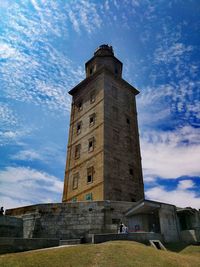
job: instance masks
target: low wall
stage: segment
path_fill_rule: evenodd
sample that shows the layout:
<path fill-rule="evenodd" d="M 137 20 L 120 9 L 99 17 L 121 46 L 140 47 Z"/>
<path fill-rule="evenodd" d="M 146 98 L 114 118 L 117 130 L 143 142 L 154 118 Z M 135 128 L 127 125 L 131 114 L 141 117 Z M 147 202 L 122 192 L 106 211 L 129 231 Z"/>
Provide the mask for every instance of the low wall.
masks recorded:
<path fill-rule="evenodd" d="M 20 218 L 13 217 L 9 216 L 0 216 L 0 237 L 23 237 L 23 220 Z"/>
<path fill-rule="evenodd" d="M 181 240 L 186 243 L 191 244 L 200 243 L 200 227 L 199 229 L 191 230 L 187 230 L 181 231 L 180 236 L 181 234 Z"/>
<path fill-rule="evenodd" d="M 137 233 L 119 234 L 115 234 L 111 233 L 105 234 L 92 234 L 92 243 L 97 244 L 95 243 L 100 243 L 108 241 L 121 240 L 129 240 L 138 242 L 143 243 L 149 243 L 149 240 L 159 240 L 162 242 L 163 242 L 163 238 L 161 234 L 157 233 L 143 232 L 135 232 Z"/>
<path fill-rule="evenodd" d="M 44 239 L 40 238 L 32 239 L 14 238 L 0 238 L 0 254 L 15 252 L 19 252 L 37 249 L 46 248 L 50 247 L 59 246 L 59 239 Z"/>
<path fill-rule="evenodd" d="M 126 224 L 126 219 L 124 216 L 125 211 L 135 204 L 131 202 L 111 201 L 90 201 L 86 202 L 78 202 L 41 204 L 30 206 L 7 210 L 6 209 L 6 214 L 18 217 L 23 219 L 23 238 L 51 238 L 68 239 L 85 238 L 86 242 L 89 234 L 94 233 L 98 234 L 107 232 L 112 233 L 117 233 L 117 228 L 121 220 Z"/>

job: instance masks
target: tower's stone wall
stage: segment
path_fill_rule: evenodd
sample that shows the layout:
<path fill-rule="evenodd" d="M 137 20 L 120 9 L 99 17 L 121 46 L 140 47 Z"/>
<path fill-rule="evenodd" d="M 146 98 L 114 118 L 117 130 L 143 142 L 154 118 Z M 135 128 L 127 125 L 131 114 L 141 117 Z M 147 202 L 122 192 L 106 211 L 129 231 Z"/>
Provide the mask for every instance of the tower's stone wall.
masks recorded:
<path fill-rule="evenodd" d="M 131 87 L 122 82 L 121 79 L 113 79 L 113 75 L 107 71 L 105 75 L 104 96 L 104 165 L 105 193 L 104 197 L 107 199 L 121 201 L 137 201 L 144 198 L 143 183 L 141 160 L 139 141 L 136 106 L 135 99 L 135 94 Z"/>
<path fill-rule="evenodd" d="M 141 162 L 136 106 L 135 96 L 140 92 L 121 78 L 122 70 L 122 64 L 114 55 L 112 48 L 104 44 L 95 52 L 93 57 L 86 64 L 86 78 L 69 92 L 73 96 L 72 103 L 69 137 L 63 197 L 63 201 L 106 200 L 135 202 L 144 198 L 144 191 Z M 91 123 L 91 117 L 94 116 Z"/>
<path fill-rule="evenodd" d="M 85 201 L 86 195 L 92 193 L 92 200 L 103 200 L 103 140 L 104 106 L 103 74 L 98 76 L 82 87 L 78 92 L 74 94 L 71 114 L 70 129 L 68 144 L 67 158 L 63 201 Z M 87 182 L 87 172 L 91 166 L 93 169 L 93 173 L 92 182 Z M 78 184 L 77 188 L 73 188 L 73 181 L 74 177 L 78 172 Z M 76 158 L 75 155 L 76 146 L 81 145 L 80 152 L 80 156 Z M 93 148 L 89 152 L 89 140 L 93 140 Z M 81 128 L 80 133 L 77 133 L 77 127 L 78 123 L 81 123 Z M 93 123 L 90 123 L 91 116 L 94 116 Z M 81 110 L 79 106 L 80 101 L 82 105 Z M 91 97 L 95 98 L 91 101 Z"/>

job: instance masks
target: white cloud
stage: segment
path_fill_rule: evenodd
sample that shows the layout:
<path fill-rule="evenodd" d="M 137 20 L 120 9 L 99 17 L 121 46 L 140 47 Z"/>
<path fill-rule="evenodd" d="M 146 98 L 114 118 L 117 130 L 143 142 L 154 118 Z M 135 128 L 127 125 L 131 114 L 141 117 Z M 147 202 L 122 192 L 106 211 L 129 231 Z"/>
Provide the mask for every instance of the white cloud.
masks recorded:
<path fill-rule="evenodd" d="M 60 201 L 63 186 L 63 182 L 62 182 L 56 177 L 47 173 L 38 171 L 34 169 L 23 167 L 8 167 L 4 170 L 0 170 L 0 184 L 1 182 L 0 191 L 1 199 L 0 201 L 5 208 L 12 208 L 8 207 L 9 203 L 3 202 L 7 199 L 10 199 L 9 204 L 14 204 L 13 208 L 21 205 L 21 203 L 29 204 L 50 202 Z M 11 200 L 15 200 L 14 203 Z"/>
<path fill-rule="evenodd" d="M 24 150 L 20 151 L 16 154 L 11 156 L 12 159 L 21 160 L 33 161 L 34 160 L 43 160 L 43 157 L 37 152 L 33 150 Z"/>
<path fill-rule="evenodd" d="M 20 55 L 19 51 L 10 45 L 6 43 L 1 42 L 0 45 L 0 58 L 3 59 L 9 59 L 7 58 L 15 59 L 20 57 Z"/>
<path fill-rule="evenodd" d="M 198 209 L 200 209 L 200 197 L 194 192 L 196 191 L 188 190 L 183 186 L 182 187 L 181 184 L 175 190 L 171 190 L 171 191 L 165 189 L 164 187 L 158 186 L 155 187 L 147 190 L 145 193 L 147 199 L 168 203 L 175 205 L 179 207 L 192 207 Z M 190 186 L 193 184 L 189 185 Z"/>
<path fill-rule="evenodd" d="M 81 28 L 85 29 L 88 34 L 89 32 L 89 34 L 93 32 L 101 26 L 102 22 L 102 20 L 99 14 L 97 9 L 97 5 L 93 2 L 92 2 L 84 0 L 79 1 L 76 1 L 68 3 L 65 8 L 70 21 L 71 22 L 74 29 L 77 33 L 80 33 Z M 106 9 L 109 5 L 105 5 Z"/>
<path fill-rule="evenodd" d="M 26 3 L 16 4 L 18 3 L 12 3 L 5 15 L 9 23 L 9 29 L 3 33 L 0 49 L 1 58 L 6 59 L 0 63 L 0 67 L 2 86 L 1 91 L 7 98 L 42 106 L 46 109 L 54 110 L 63 112 L 69 111 L 71 99 L 66 92 L 70 89 L 84 77 L 84 70 L 83 66 L 77 66 L 68 58 L 67 53 L 63 54 L 59 48 L 53 46 L 49 40 L 49 34 L 65 37 L 67 30 L 66 25 L 68 17 L 64 13 L 60 11 L 61 6 L 56 2 L 46 2 L 32 1 L 33 9 L 29 9 Z M 85 9 L 87 9 L 87 3 L 84 3 Z M 27 15 L 27 11 L 32 13 Z"/>
<path fill-rule="evenodd" d="M 183 190 L 193 188 L 195 185 L 193 181 L 191 180 L 181 180 L 180 182 L 179 180 L 178 187 L 176 187 L 180 190 Z"/>
<path fill-rule="evenodd" d="M 18 120 L 16 116 L 12 110 L 7 104 L 3 103 L 0 102 L 0 126 L 2 126 L 3 124 L 4 127 L 17 124 Z"/>
<path fill-rule="evenodd" d="M 193 128 L 189 126 L 186 126 L 176 131 L 168 132 L 158 132 L 154 131 L 146 133 L 146 136 L 142 135 L 141 142 L 142 158 L 144 173 L 145 176 L 159 176 L 164 179 L 167 178 L 175 178 L 186 175 L 191 176 L 200 176 L 199 160 L 200 150 L 200 128 Z"/>

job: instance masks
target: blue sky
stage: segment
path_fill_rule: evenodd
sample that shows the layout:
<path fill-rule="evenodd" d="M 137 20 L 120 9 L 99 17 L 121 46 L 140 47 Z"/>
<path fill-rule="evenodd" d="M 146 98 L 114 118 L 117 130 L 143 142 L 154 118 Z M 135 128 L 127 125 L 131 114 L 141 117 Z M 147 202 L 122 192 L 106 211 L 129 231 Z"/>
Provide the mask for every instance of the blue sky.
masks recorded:
<path fill-rule="evenodd" d="M 70 1 L 30 0 L 1 0 L 0 5 L 0 193 L 0 204 L 7 208 L 44 202 L 60 202 L 62 194 L 71 101 L 68 91 L 85 77 L 84 63 L 91 58 L 95 49 L 100 45 L 105 43 L 113 46 L 115 54 L 124 65 L 122 77 L 141 91 L 137 101 L 142 159 L 146 198 L 175 204 L 179 206 L 192 206 L 200 209 L 200 69 L 200 16 L 200 0 L 161 0 L 157 1 L 149 0 L 87 0 Z"/>

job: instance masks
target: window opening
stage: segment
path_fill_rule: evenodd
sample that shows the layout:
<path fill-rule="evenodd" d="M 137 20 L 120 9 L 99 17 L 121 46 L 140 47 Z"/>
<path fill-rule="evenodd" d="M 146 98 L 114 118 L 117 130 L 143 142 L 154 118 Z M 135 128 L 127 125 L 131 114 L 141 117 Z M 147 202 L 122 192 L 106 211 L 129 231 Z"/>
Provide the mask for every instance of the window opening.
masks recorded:
<path fill-rule="evenodd" d="M 80 156 L 81 145 L 79 144 L 75 146 L 75 159 L 78 159 Z"/>
<path fill-rule="evenodd" d="M 83 108 L 83 104 L 81 100 L 78 104 L 78 111 L 81 111 Z"/>
<path fill-rule="evenodd" d="M 93 181 L 94 170 L 93 166 L 87 169 L 87 183 L 92 183 Z"/>
<path fill-rule="evenodd" d="M 129 170 L 129 174 L 132 175 L 133 175 L 133 169 L 131 167 Z"/>
<path fill-rule="evenodd" d="M 72 188 L 73 190 L 78 188 L 78 185 L 79 173 L 75 173 L 77 174 L 74 174 L 73 179 Z"/>
<path fill-rule="evenodd" d="M 95 114 L 92 114 L 89 118 L 89 126 L 92 127 L 95 123 Z"/>
<path fill-rule="evenodd" d="M 90 152 L 94 150 L 94 137 L 88 140 L 88 151 Z"/>
<path fill-rule="evenodd" d="M 77 202 L 77 197 L 73 197 L 72 200 L 72 202 Z"/>
<path fill-rule="evenodd" d="M 90 103 L 94 103 L 95 101 L 95 91 L 93 91 L 92 93 L 91 91 L 90 98 Z"/>
<path fill-rule="evenodd" d="M 81 130 L 82 122 L 78 122 L 77 124 L 77 128 L 76 129 L 77 135 L 81 133 Z"/>
<path fill-rule="evenodd" d="M 92 193 L 88 193 L 88 195 L 87 193 L 85 197 L 86 201 L 90 201 L 93 200 L 93 196 Z"/>

